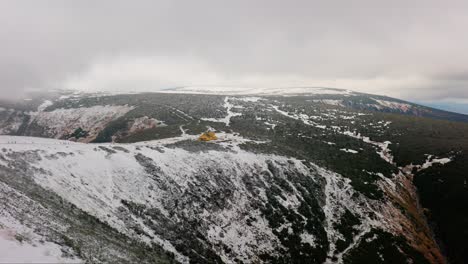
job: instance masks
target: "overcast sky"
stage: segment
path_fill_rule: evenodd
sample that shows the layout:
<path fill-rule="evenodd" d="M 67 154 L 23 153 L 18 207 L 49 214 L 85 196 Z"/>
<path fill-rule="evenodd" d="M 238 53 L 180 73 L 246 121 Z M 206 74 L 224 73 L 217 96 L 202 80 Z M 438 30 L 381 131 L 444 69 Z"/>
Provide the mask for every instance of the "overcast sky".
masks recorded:
<path fill-rule="evenodd" d="M 150 90 L 185 85 L 195 85 L 308 86 L 328 86 L 387 95 L 411 100 L 468 103 L 468 2 L 426 1 L 360 1 L 261 1 L 257 0 L 241 1 L 168 1 L 70 1 L 0 0 L 0 90 L 4 98 L 28 89 L 49 89 L 54 88 L 92 90 Z"/>

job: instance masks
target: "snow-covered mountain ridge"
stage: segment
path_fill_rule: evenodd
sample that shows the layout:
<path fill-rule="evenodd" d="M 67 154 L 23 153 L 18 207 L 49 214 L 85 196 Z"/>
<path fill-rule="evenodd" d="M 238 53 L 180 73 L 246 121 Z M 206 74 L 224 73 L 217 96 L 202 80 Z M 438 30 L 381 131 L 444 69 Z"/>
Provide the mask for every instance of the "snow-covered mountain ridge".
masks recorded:
<path fill-rule="evenodd" d="M 250 87 L 228 86 L 183 86 L 185 87 L 180 87 L 164 89 L 156 92 L 164 93 L 183 94 L 200 94 L 223 95 L 261 95 L 265 96 L 278 95 L 288 96 L 297 95 L 321 95 L 325 94 L 334 95 L 350 95 L 355 93 L 347 89 L 342 89 L 323 87 L 281 87 L 277 88 L 269 87 Z"/>
<path fill-rule="evenodd" d="M 173 139 L 131 144 L 85 144 L 37 138 L 1 136 L 0 143 L 3 147 L 0 159 L 0 165 L 9 168 L 19 167 L 32 177 L 35 183 L 57 194 L 62 198 L 128 236 L 148 243 L 152 242 L 173 253 L 177 261 L 187 262 L 194 257 L 197 263 L 199 251 L 194 256 L 191 248 L 183 248 L 192 236 L 184 232 L 196 233 L 205 241 L 197 246 L 217 257 L 211 260 L 231 263 L 236 259 L 248 263 L 262 260 L 262 256 L 267 255 L 273 258 L 291 259 L 293 255 L 282 256 L 278 253 L 290 251 L 278 235 L 284 232 L 301 239 L 299 252 L 312 259 L 320 257 L 311 254 L 316 249 L 328 248 L 327 259 L 331 262 L 341 262 L 365 234 L 384 231 L 399 235 L 405 235 L 401 231 L 406 223 L 399 223 L 401 215 L 391 203 L 378 203 L 358 194 L 345 178 L 311 163 L 307 164 L 297 159 L 271 155 L 260 155 L 239 149 L 239 144 L 250 141 L 231 134 L 220 134 L 220 142 L 208 143 L 213 145 L 206 151 L 202 145 L 198 151 L 186 150 L 191 144 L 198 145 L 189 135 Z M 337 227 L 345 214 L 352 214 L 360 223 L 353 228 L 355 234 L 350 245 L 343 250 L 337 250 L 337 244 L 344 236 Z M 293 217 L 276 227 L 264 215 L 269 205 L 285 211 Z M 187 230 L 185 226 L 194 221 L 198 222 L 196 230 Z M 13 208 L 7 208 L 3 212 L 14 216 Z M 306 214 L 317 214 L 313 222 Z M 172 225 L 180 226 L 181 230 L 170 230 Z M 182 143 L 188 146 L 174 147 L 174 143 Z M 382 186 L 391 187 L 386 181 L 381 181 Z M 168 236 L 167 231 L 176 233 Z"/>
<path fill-rule="evenodd" d="M 225 95 L 156 93 L 120 95 L 64 95 L 38 98 L 18 104 L 5 104 L 0 112 L 0 129 L 5 136 L 0 136 L 0 183 L 2 187 L 2 227 L 5 232 L 34 233 L 22 245 L 39 245 L 44 241 L 45 248 L 59 249 L 62 254 L 53 257 L 96 262 L 117 262 L 268 263 L 366 263 L 377 258 L 381 262 L 445 263 L 445 257 L 434 236 L 430 212 L 438 213 L 421 203 L 418 189 L 414 184 L 421 176 L 461 167 L 465 158 L 463 149 L 456 148 L 464 131 L 465 124 L 418 117 L 412 113 L 417 106 L 394 99 L 352 93 L 326 94 L 322 93 L 289 96 L 277 95 Z M 208 130 L 215 131 L 218 141 L 198 142 L 199 135 Z M 434 144 L 427 144 L 427 137 L 435 138 Z"/>

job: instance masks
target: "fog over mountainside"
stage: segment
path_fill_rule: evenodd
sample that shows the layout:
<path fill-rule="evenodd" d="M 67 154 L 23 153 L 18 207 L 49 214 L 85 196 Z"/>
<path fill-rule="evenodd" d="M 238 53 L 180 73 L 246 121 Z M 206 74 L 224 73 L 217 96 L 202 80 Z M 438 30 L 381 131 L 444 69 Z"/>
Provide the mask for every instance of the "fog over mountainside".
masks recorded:
<path fill-rule="evenodd" d="M 103 0 L 98 3 L 89 0 L 71 1 L 51 0 L 46 4 L 29 0 L 7 1 L 0 2 L 0 35 L 5 41 L 0 42 L 0 98 L 13 97 L 27 90 L 76 89 L 91 91 L 147 91 L 194 84 L 216 84 L 278 87 L 282 86 L 307 85 L 344 88 L 367 93 L 386 95 L 412 101 L 429 102 L 438 101 L 467 104 L 468 100 L 467 55 L 465 51 L 468 41 L 465 33 L 468 23 L 466 1 L 453 1 L 449 4 L 431 0 L 410 2 L 398 0 L 386 3 L 364 0 L 351 3 L 299 0 L 292 4 L 279 0 L 235 1 L 228 3 L 210 0 L 201 0 L 194 3 L 183 1 L 155 1 L 141 0 L 137 3 L 111 0 Z"/>
<path fill-rule="evenodd" d="M 468 263 L 468 52 L 468 1 L 400 1 L 238 0 L 234 1 L 94 0 L 2 0 L 0 10 L 0 263 L 121 263 L 370 264 L 463 264 Z"/>
<path fill-rule="evenodd" d="M 3 101 L 0 106 L 0 193 L 2 197 L 0 219 L 0 244 L 16 249 L 8 257 L 19 260 L 20 253 L 35 247 L 34 260 L 51 262 L 126 263 L 462 263 L 466 262 L 466 212 L 468 148 L 468 116 L 434 109 L 393 98 L 325 87 L 252 88 L 232 87 L 192 86 L 169 89 L 154 93 L 114 94 L 61 91 L 37 93 L 17 101 Z M 206 131 L 213 131 L 216 139 L 201 142 L 199 138 Z"/>

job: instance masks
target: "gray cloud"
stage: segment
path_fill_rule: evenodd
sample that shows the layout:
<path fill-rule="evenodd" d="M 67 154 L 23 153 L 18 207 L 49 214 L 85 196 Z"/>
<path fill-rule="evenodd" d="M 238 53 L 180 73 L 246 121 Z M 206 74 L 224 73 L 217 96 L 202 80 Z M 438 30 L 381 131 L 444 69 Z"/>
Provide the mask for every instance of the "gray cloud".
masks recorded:
<path fill-rule="evenodd" d="M 274 85 L 315 85 L 339 87 L 400 97 L 412 100 L 468 99 L 468 53 L 464 51 L 468 45 L 466 30 L 468 26 L 468 4 L 461 2 L 443 3 L 439 1 L 394 1 L 386 3 L 374 1 L 344 2 L 340 1 L 265 1 L 34 1 L 0 1 L 0 91 L 4 97 L 29 89 L 68 88 L 91 90 L 133 89 L 147 90 L 163 88 L 174 85 L 209 84 Z"/>

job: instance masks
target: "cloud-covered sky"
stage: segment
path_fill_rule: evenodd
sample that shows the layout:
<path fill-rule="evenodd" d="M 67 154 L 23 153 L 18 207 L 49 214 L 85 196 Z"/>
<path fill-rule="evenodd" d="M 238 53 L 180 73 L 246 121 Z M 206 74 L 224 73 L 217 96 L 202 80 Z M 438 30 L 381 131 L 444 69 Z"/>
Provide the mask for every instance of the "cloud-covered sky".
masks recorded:
<path fill-rule="evenodd" d="M 41 1 L 5 0 L 0 2 L 0 91 L 3 97 L 15 95 L 27 89 L 48 89 L 52 88 L 94 90 L 152 90 L 183 85 L 304 86 L 327 86 L 388 95 L 411 100 L 468 103 L 468 2 L 430 1 L 286 1 L 282 0 L 190 1 L 138 1 L 47 0 Z"/>

